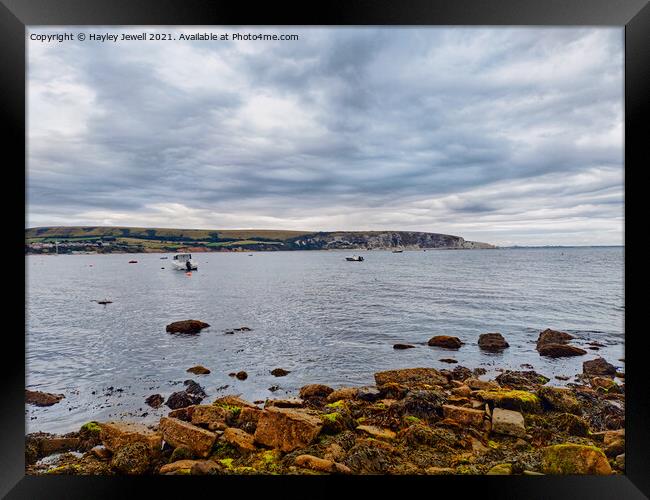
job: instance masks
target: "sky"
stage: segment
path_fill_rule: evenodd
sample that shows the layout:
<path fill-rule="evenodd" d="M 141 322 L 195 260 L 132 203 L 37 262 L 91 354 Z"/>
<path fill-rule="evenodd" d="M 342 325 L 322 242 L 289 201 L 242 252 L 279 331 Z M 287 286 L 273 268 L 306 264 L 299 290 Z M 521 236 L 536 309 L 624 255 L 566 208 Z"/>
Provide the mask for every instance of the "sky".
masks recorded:
<path fill-rule="evenodd" d="M 623 85 L 624 32 L 622 28 L 431 28 L 199 28 L 31 27 L 27 34 L 85 33 L 86 41 L 45 42 L 28 39 L 28 135 L 26 227 L 57 225 L 106 225 L 211 229 L 390 230 L 438 232 L 499 245 L 622 245 L 624 240 Z M 89 41 L 89 34 L 143 33 L 200 33 L 298 34 L 298 40 L 134 41 Z"/>

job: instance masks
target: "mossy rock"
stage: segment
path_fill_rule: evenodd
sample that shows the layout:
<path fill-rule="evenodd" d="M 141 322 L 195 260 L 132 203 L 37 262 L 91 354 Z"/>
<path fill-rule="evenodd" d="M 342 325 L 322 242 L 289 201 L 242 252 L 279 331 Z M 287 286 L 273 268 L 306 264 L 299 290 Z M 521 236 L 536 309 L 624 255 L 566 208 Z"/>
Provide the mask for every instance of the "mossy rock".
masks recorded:
<path fill-rule="evenodd" d="M 565 432 L 573 436 L 586 437 L 589 435 L 590 431 L 589 424 L 582 418 L 570 413 L 563 413 L 553 416 L 550 420 L 550 422 L 554 428 L 562 432 Z"/>
<path fill-rule="evenodd" d="M 501 463 L 503 464 L 498 464 L 491 468 L 485 475 L 512 475 L 513 471 L 512 464 L 508 463 Z"/>
<path fill-rule="evenodd" d="M 574 444 L 560 444 L 547 447 L 542 450 L 542 464 L 543 472 L 547 474 L 580 475 L 608 475 L 612 473 L 611 467 L 606 456 L 601 449 L 593 446 Z"/>
<path fill-rule="evenodd" d="M 98 422 L 94 421 L 90 421 L 81 426 L 79 433 L 83 436 L 98 436 L 101 430 L 101 427 Z"/>
<path fill-rule="evenodd" d="M 141 475 L 147 472 L 151 463 L 150 450 L 148 446 L 141 442 L 135 442 L 126 445 L 118 449 L 113 456 L 111 463 L 111 467 L 118 472 L 128 475 Z"/>
<path fill-rule="evenodd" d="M 518 390 L 512 390 L 488 391 L 482 390 L 477 392 L 476 396 L 482 400 L 488 402 L 493 407 L 497 407 L 527 413 L 541 413 L 542 409 L 541 402 L 538 396 L 531 392 Z"/>
<path fill-rule="evenodd" d="M 178 446 L 180 447 L 175 448 L 171 455 L 170 460 L 169 458 L 169 463 L 175 462 L 181 460 L 190 460 L 194 458 L 194 454 L 191 449 L 183 446 Z"/>

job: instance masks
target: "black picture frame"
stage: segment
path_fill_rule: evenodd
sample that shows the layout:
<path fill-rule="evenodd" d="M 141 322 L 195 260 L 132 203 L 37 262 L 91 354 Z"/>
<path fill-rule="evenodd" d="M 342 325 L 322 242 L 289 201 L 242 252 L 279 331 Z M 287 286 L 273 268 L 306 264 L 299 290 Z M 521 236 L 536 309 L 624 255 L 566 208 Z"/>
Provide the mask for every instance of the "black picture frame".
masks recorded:
<path fill-rule="evenodd" d="M 625 218 L 642 208 L 628 189 L 640 181 L 640 175 L 646 166 L 644 123 L 648 116 L 650 80 L 650 7 L 647 0 L 330 0 L 319 3 L 264 2 L 253 6 L 247 3 L 199 0 L 0 0 L 0 108 L 3 114 L 3 158 L 14 157 L 14 162 L 4 161 L 5 171 L 12 173 L 4 187 L 25 204 L 25 170 L 25 124 L 26 26 L 35 25 L 401 25 L 494 25 L 625 26 Z M 403 494 L 414 494 L 417 487 L 436 494 L 443 485 L 462 493 L 470 489 L 481 498 L 647 498 L 650 494 L 650 431 L 649 392 L 644 371 L 644 330 L 631 331 L 629 315 L 639 310 L 634 304 L 640 300 L 626 293 L 626 475 L 602 477 L 588 476 L 496 476 L 348 477 L 337 480 L 344 483 L 334 487 L 329 477 L 231 477 L 178 479 L 105 477 L 38 477 L 25 475 L 24 456 L 25 410 L 24 406 L 25 356 L 24 338 L 14 329 L 5 329 L 5 337 L 15 337 L 16 342 L 6 343 L 3 350 L 2 403 L 0 434 L 0 495 L 9 498 L 112 498 L 131 495 L 134 485 L 141 486 L 153 496 L 154 490 L 188 492 L 196 487 L 219 494 L 222 487 L 266 496 L 271 489 L 285 490 L 285 496 L 316 496 L 317 491 L 338 497 L 342 489 L 355 485 L 380 490 L 390 488 Z M 24 254 L 24 220 L 7 210 L 12 217 L 10 247 L 17 257 Z M 4 304 L 19 326 L 25 324 L 24 295 L 9 293 Z M 625 234 L 626 261 L 625 284 L 632 283 L 628 249 L 636 236 L 628 229 Z"/>

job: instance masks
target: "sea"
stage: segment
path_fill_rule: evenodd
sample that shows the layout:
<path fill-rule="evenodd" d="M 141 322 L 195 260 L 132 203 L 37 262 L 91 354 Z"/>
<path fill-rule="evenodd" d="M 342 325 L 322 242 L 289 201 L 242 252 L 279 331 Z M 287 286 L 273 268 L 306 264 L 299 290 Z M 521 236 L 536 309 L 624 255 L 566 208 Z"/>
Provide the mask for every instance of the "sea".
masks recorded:
<path fill-rule="evenodd" d="M 170 410 L 165 406 L 153 410 L 144 401 L 151 394 L 167 396 L 184 388 L 183 382 L 191 378 L 205 388 L 207 403 L 225 394 L 237 394 L 251 401 L 297 396 L 300 386 L 318 382 L 334 387 L 373 385 L 376 371 L 413 367 L 486 369 L 483 379 L 493 378 L 502 370 L 533 370 L 550 378 L 553 385 L 570 383 L 586 361 L 601 356 L 624 372 L 624 247 L 566 247 L 558 248 L 511 248 L 484 250 L 352 251 L 303 251 L 239 253 L 195 253 L 198 270 L 188 273 L 171 269 L 171 254 L 26 255 L 26 388 L 65 395 L 61 402 L 49 407 L 25 406 L 26 432 L 70 432 L 89 421 L 127 420 L 153 424 Z M 556 359 L 541 357 L 534 347 L 540 332 L 548 327 L 574 334 L 573 344 L 588 350 L 584 356 Z M 194 336 L 166 333 L 166 324 L 185 319 L 198 319 L 211 325 Z M 500 353 L 481 352 L 477 343 L 480 333 L 500 332 L 511 346 Z M 458 336 L 464 344 L 458 351 L 426 345 L 434 335 Z M 212 372 L 206 375 L 192 375 L 186 369 L 201 364 Z M 291 372 L 278 378 L 270 372 L 277 367 Z M 345 260 L 354 253 L 364 256 L 363 263 Z M 411 344 L 415 348 L 395 350 L 396 343 Z M 244 381 L 230 375 L 242 371 L 248 372 Z M 96 302 L 107 299 L 113 302 L 104 306 Z M 233 331 L 244 326 L 251 331 Z"/>

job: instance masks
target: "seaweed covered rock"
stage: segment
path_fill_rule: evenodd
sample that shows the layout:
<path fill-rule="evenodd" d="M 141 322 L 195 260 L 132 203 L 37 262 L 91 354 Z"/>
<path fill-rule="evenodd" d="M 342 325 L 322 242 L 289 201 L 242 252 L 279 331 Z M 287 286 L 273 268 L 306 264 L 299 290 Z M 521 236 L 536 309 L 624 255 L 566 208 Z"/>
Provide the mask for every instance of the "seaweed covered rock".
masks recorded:
<path fill-rule="evenodd" d="M 566 344 L 575 337 L 565 332 L 558 331 L 550 329 L 547 329 L 539 333 L 536 347 L 538 351 L 543 345 L 552 344 Z"/>
<path fill-rule="evenodd" d="M 396 402 L 390 407 L 389 412 L 393 415 L 400 417 L 407 416 L 411 416 L 430 421 L 438 419 L 442 414 L 442 406 L 447 402 L 447 397 L 442 390 L 433 389 L 429 390 L 415 390 L 408 392 L 404 398 Z"/>
<path fill-rule="evenodd" d="M 62 394 L 56 394 L 43 392 L 39 391 L 35 391 L 25 390 L 25 402 L 32 405 L 42 407 L 51 406 L 59 402 L 66 397 Z"/>
<path fill-rule="evenodd" d="M 549 418 L 549 423 L 553 430 L 559 431 L 574 436 L 585 437 L 589 436 L 590 430 L 589 425 L 583 418 L 571 413 L 560 413 Z"/>
<path fill-rule="evenodd" d="M 603 451 L 596 447 L 569 443 L 550 446 L 542 449 L 542 469 L 545 474 L 577 474 L 608 475 L 612 472 L 611 467 Z"/>
<path fill-rule="evenodd" d="M 194 405 L 198 405 L 204 398 L 202 396 L 190 393 L 185 390 L 175 392 L 170 395 L 165 403 L 165 405 L 174 410 L 188 407 Z"/>
<path fill-rule="evenodd" d="M 171 323 L 166 326 L 166 331 L 170 333 L 195 334 L 198 333 L 203 329 L 209 327 L 210 325 L 204 322 L 196 320 L 184 320 Z"/>
<path fill-rule="evenodd" d="M 579 415 L 582 413 L 582 406 L 569 389 L 558 388 L 548 386 L 550 387 L 540 387 L 537 392 L 545 406 L 557 411 Z"/>
<path fill-rule="evenodd" d="M 480 349 L 486 351 L 497 352 L 509 347 L 509 345 L 504 338 L 500 333 L 487 333 L 479 335 L 478 344 Z"/>
<path fill-rule="evenodd" d="M 586 375 L 605 375 L 614 376 L 616 373 L 616 369 L 613 365 L 609 363 L 603 358 L 599 358 L 583 362 L 583 373 Z"/>
<path fill-rule="evenodd" d="M 524 371 L 518 371 L 506 370 L 506 371 L 497 376 L 495 380 L 503 387 L 521 390 L 532 390 L 550 381 L 550 379 L 532 370 Z"/>
<path fill-rule="evenodd" d="M 440 347 L 452 349 L 456 349 L 460 348 L 463 344 L 459 338 L 451 336 L 442 335 L 438 336 L 435 336 L 428 340 L 428 345 L 431 346 Z"/>
<path fill-rule="evenodd" d="M 427 385 L 431 386 L 436 385 L 446 385 L 448 382 L 448 378 L 438 370 L 431 368 L 410 368 L 408 369 L 402 369 L 379 372 L 374 374 L 375 382 L 378 387 L 390 383 L 394 383 L 415 388 Z"/>
<path fill-rule="evenodd" d="M 485 391 L 476 391 L 475 396 L 484 401 L 489 403 L 493 407 L 503 408 L 527 413 L 539 413 L 542 409 L 540 399 L 534 394 L 526 391 L 512 390 L 507 390 Z"/>
<path fill-rule="evenodd" d="M 152 394 L 145 399 L 145 403 L 149 406 L 153 408 L 158 408 L 164 403 L 164 399 L 162 395 L 158 394 Z"/>
<path fill-rule="evenodd" d="M 130 475 L 141 475 L 148 471 L 151 464 L 151 451 L 148 446 L 141 442 L 134 442 L 119 448 L 113 455 L 111 462 L 111 467 L 115 470 L 123 474 Z"/>
<path fill-rule="evenodd" d="M 358 440 L 352 448 L 348 452 L 343 464 L 350 468 L 355 474 L 386 474 L 398 461 L 398 457 L 395 448 L 387 443 L 369 438 Z"/>

